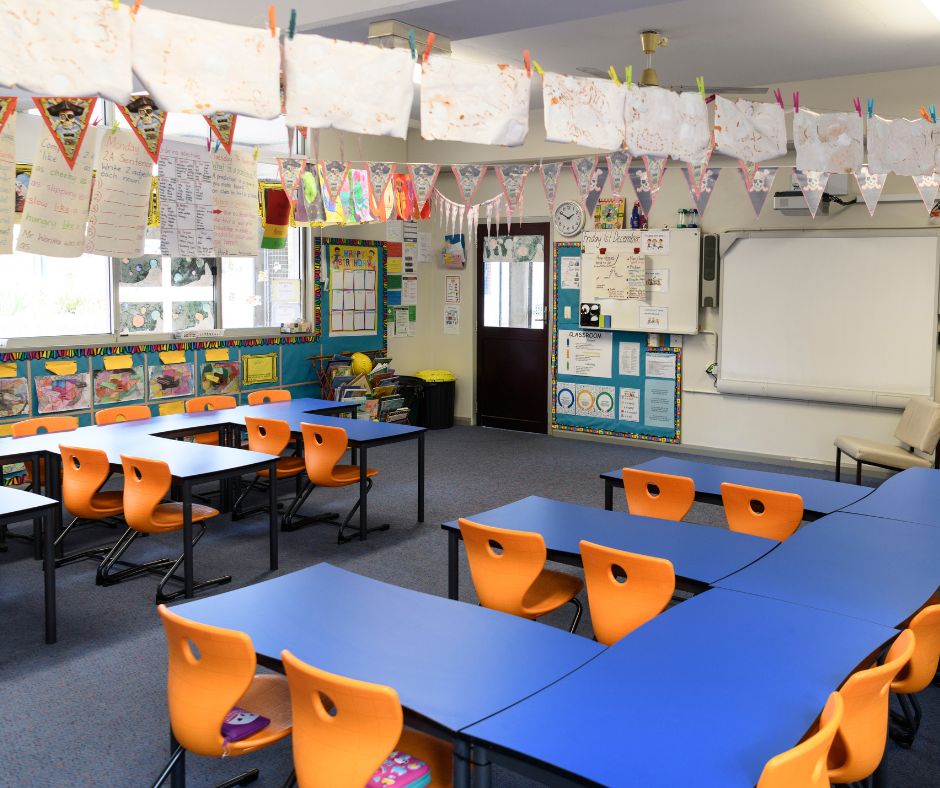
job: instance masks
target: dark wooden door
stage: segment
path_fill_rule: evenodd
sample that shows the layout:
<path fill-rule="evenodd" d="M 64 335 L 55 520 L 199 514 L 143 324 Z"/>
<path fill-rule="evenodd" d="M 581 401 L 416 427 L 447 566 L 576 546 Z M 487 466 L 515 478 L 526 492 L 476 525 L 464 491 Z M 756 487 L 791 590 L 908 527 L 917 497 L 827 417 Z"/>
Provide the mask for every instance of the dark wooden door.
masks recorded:
<path fill-rule="evenodd" d="M 546 434 L 548 422 L 549 258 L 549 225 L 545 223 L 513 225 L 511 236 L 487 237 L 485 228 L 478 229 L 477 248 L 477 327 L 477 424 Z"/>

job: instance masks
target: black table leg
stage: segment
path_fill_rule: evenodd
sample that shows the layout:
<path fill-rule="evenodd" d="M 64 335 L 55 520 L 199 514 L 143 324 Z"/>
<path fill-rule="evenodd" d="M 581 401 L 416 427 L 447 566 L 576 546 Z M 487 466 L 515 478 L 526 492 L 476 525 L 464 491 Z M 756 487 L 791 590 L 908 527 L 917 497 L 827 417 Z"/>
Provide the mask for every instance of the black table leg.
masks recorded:
<path fill-rule="evenodd" d="M 43 494 L 43 489 L 40 476 L 41 461 L 39 455 L 35 455 L 31 461 L 32 473 L 32 477 L 31 490 L 38 494 Z M 34 527 L 33 540 L 33 556 L 34 560 L 40 560 L 42 557 L 42 544 L 39 533 Z M 50 485 L 50 481 L 48 477 L 48 466 L 46 469 L 46 481 L 47 489 Z M 47 490 L 47 494 L 51 497 L 52 490 Z"/>
<path fill-rule="evenodd" d="M 367 448 L 362 446 L 359 466 L 360 470 L 359 489 L 360 496 L 359 500 L 360 504 L 359 513 L 360 541 L 365 541 L 367 537 L 367 501 L 368 479 L 367 472 L 368 468 L 367 463 Z"/>
<path fill-rule="evenodd" d="M 55 577 L 55 548 L 54 543 L 57 519 L 53 509 L 46 509 L 40 519 L 41 527 L 44 537 L 43 565 L 44 579 L 45 625 L 45 643 L 50 644 L 57 642 L 56 600 Z"/>
<path fill-rule="evenodd" d="M 470 746 L 464 739 L 457 739 L 454 743 L 453 751 L 452 782 L 454 788 L 470 788 Z"/>
<path fill-rule="evenodd" d="M 192 543 L 193 535 L 192 508 L 192 482 L 188 479 L 184 479 L 182 483 L 183 531 L 184 551 L 183 555 L 184 579 L 184 598 L 192 598 L 194 594 L 193 563 L 193 547 Z"/>
<path fill-rule="evenodd" d="M 454 530 L 448 530 L 448 598 L 454 600 L 459 599 L 459 563 L 458 532 Z"/>
<path fill-rule="evenodd" d="M 269 536 L 270 568 L 273 572 L 278 569 L 278 537 L 279 529 L 277 503 L 277 462 L 273 461 L 268 465 L 269 473 Z"/>
<path fill-rule="evenodd" d="M 424 522 L 425 514 L 424 510 L 425 504 L 425 432 L 418 433 L 418 522 Z"/>
<path fill-rule="evenodd" d="M 185 788 L 186 783 L 185 764 L 185 750 L 184 750 L 174 765 L 171 772 L 171 788 Z M 172 757 L 179 745 L 171 729 L 170 738 L 170 753 Z"/>
<path fill-rule="evenodd" d="M 472 788 L 490 788 L 491 782 L 491 767 L 488 752 L 485 748 L 478 745 L 472 745 L 471 761 L 473 765 L 472 780 Z"/>
<path fill-rule="evenodd" d="M 605 479 L 604 482 L 605 486 L 604 495 L 604 505 L 606 511 L 613 511 L 613 482 L 609 479 Z"/>

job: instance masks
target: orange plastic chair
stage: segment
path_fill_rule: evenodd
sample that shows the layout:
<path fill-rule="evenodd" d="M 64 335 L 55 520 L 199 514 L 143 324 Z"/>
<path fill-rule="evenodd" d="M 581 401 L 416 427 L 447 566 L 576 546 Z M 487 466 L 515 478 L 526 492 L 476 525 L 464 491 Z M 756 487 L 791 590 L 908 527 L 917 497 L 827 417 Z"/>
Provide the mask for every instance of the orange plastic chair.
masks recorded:
<path fill-rule="evenodd" d="M 245 420 L 248 439 L 248 450 L 279 456 L 287 447 L 291 441 L 292 435 L 288 422 L 281 420 L 246 416 Z M 276 479 L 293 478 L 298 481 L 294 499 L 291 504 L 303 493 L 301 484 L 306 466 L 304 457 L 288 456 L 277 459 Z M 242 505 L 247 496 L 261 480 L 269 478 L 270 474 L 267 469 L 259 470 L 251 482 L 243 491 L 233 506 L 232 518 L 237 520 L 254 511 L 266 510 L 266 505 L 249 510 L 243 510 Z"/>
<path fill-rule="evenodd" d="M 675 591 L 675 575 L 672 563 L 664 559 L 618 550 L 581 540 L 580 547 L 591 620 L 596 640 L 605 645 L 610 646 L 663 611 L 670 601 Z"/>
<path fill-rule="evenodd" d="M 552 612 L 571 602 L 577 609 L 568 631 L 575 632 L 583 610 L 577 595 L 585 585 L 580 578 L 545 568 L 547 552 L 543 537 L 538 533 L 496 528 L 460 518 L 458 522 L 465 545 L 474 586 L 481 604 L 486 607 L 533 620 Z"/>
<path fill-rule="evenodd" d="M 631 468 L 623 468 L 622 473 L 628 510 L 630 514 L 679 521 L 685 517 L 694 502 L 695 494 L 694 481 L 688 477 L 657 473 Z"/>
<path fill-rule="evenodd" d="M 183 526 L 183 504 L 178 502 L 163 502 L 170 488 L 172 478 L 168 465 L 161 461 L 121 455 L 124 478 L 123 507 L 128 529 L 111 550 L 99 566 L 96 581 L 100 585 L 111 585 L 144 572 L 160 572 L 169 563 L 169 570 L 164 573 L 156 592 L 157 602 L 168 601 L 184 594 L 183 589 L 170 593 L 164 593 L 164 586 L 171 580 L 182 582 L 175 574 L 183 560 L 183 554 L 177 560 L 160 559 L 112 573 L 111 569 L 140 534 L 160 534 L 181 530 Z M 194 547 L 206 531 L 206 521 L 220 513 L 207 505 L 192 504 L 192 523 L 199 526 L 192 542 Z M 231 582 L 231 576 L 223 576 L 211 580 L 194 583 L 194 590 Z"/>
<path fill-rule="evenodd" d="M 211 757 L 239 756 L 259 750 L 283 739 L 291 733 L 290 697 L 286 678 L 276 674 L 256 674 L 256 655 L 251 639 L 244 633 L 211 626 L 189 620 L 160 605 L 158 609 L 166 635 L 168 648 L 168 703 L 172 734 L 178 744 L 162 774 L 153 785 L 158 786 L 177 769 L 185 773 L 185 752 Z M 223 721 L 236 705 L 243 710 L 269 718 L 271 722 L 267 727 L 243 739 L 227 743 L 221 732 Z M 258 776 L 255 769 L 226 782 L 227 785 L 247 784 Z"/>
<path fill-rule="evenodd" d="M 828 764 L 829 778 L 832 783 L 845 784 L 865 780 L 877 770 L 884 754 L 888 727 L 890 684 L 910 660 L 915 648 L 915 634 L 907 628 L 897 638 L 888 651 L 884 664 L 858 671 L 848 678 L 839 691 L 844 701 L 844 715 L 829 753 Z"/>
<path fill-rule="evenodd" d="M 79 425 L 77 417 L 71 416 L 43 416 L 18 422 L 11 425 L 11 434 L 13 438 L 32 436 L 41 434 L 65 432 L 77 429 Z M 45 465 L 43 460 L 39 460 L 39 472 L 40 488 L 44 487 L 45 481 Z M 33 474 L 30 464 L 26 464 L 26 484 L 32 484 Z"/>
<path fill-rule="evenodd" d="M 452 770 L 452 748 L 442 741 L 403 727 L 403 713 L 397 693 L 390 687 L 352 679 L 326 672 L 304 662 L 285 650 L 280 654 L 289 685 L 293 720 L 292 740 L 295 774 L 300 788 L 344 788 L 370 785 L 373 774 L 393 750 L 424 761 L 431 768 L 431 786 L 450 786 Z"/>
<path fill-rule="evenodd" d="M 257 405 L 278 402 L 290 401 L 292 398 L 291 391 L 284 389 L 267 389 L 265 390 L 256 390 L 248 393 L 247 400 L 249 405 Z"/>
<path fill-rule="evenodd" d="M 776 756 L 767 762 L 759 779 L 757 788 L 829 788 L 830 782 L 826 764 L 828 754 L 837 730 L 843 718 L 844 702 L 838 692 L 832 692 L 820 716 L 818 731 L 793 748 Z"/>
<path fill-rule="evenodd" d="M 722 482 L 721 487 L 723 505 L 730 530 L 767 538 L 782 542 L 791 536 L 797 529 L 802 519 L 804 510 L 801 496 L 797 494 L 762 489 Z"/>
<path fill-rule="evenodd" d="M 190 413 L 198 413 L 215 410 L 223 410 L 235 408 L 237 404 L 235 397 L 230 395 L 208 395 L 195 397 L 185 402 L 185 412 Z M 219 445 L 219 436 L 217 432 L 207 432 L 194 435 L 194 442 L 209 445 Z"/>
<path fill-rule="evenodd" d="M 922 709 L 916 694 L 924 690 L 933 682 L 940 664 L 940 605 L 934 604 L 921 609 L 908 624 L 908 628 L 915 634 L 915 648 L 911 658 L 907 665 L 903 667 L 891 685 L 891 691 L 897 695 L 903 714 L 890 713 L 893 723 L 891 733 L 893 740 L 904 748 L 910 748 L 916 736 L 922 720 Z"/>
<path fill-rule="evenodd" d="M 96 425 L 105 425 L 129 421 L 133 421 L 150 419 L 152 415 L 150 408 L 146 405 L 140 404 L 115 407 L 95 412 L 95 421 Z"/>

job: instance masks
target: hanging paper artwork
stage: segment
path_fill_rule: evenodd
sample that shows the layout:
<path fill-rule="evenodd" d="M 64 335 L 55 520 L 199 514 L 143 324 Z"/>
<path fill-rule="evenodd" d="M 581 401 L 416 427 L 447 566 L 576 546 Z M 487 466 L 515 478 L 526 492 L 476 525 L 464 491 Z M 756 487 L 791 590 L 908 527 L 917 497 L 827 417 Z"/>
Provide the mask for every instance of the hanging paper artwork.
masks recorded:
<path fill-rule="evenodd" d="M 526 179 L 533 166 L 526 164 L 510 164 L 506 165 L 494 165 L 503 193 L 506 197 L 508 222 L 511 226 L 512 218 L 514 214 L 520 221 L 524 210 L 524 187 Z"/>
<path fill-rule="evenodd" d="M 585 204 L 591 188 L 593 175 L 594 171 L 597 167 L 597 156 L 589 156 L 572 160 L 571 165 L 579 195 L 583 204 Z"/>
<path fill-rule="evenodd" d="M 672 158 L 691 164 L 698 164 L 708 155 L 712 145 L 712 130 L 709 122 L 708 107 L 703 96 L 697 92 L 682 92 L 677 99 L 677 113 L 678 119 L 675 129 L 675 141 L 670 154 Z"/>
<path fill-rule="evenodd" d="M 26 377 L 13 377 L 11 378 L 0 379 L 0 418 L 7 418 L 22 415 L 28 415 L 30 411 L 29 383 Z"/>
<path fill-rule="evenodd" d="M 197 19 L 154 9 L 145 4 L 137 9 L 132 31 L 133 71 L 163 111 L 207 115 L 217 112 L 229 112 L 267 120 L 276 118 L 280 113 L 280 40 L 266 27 L 244 27 L 202 18 Z"/>
<path fill-rule="evenodd" d="M 619 150 L 607 154 L 607 162 L 612 191 L 614 196 L 618 197 L 623 196 L 623 189 L 627 179 L 627 174 L 632 158 L 630 154 L 625 151 Z"/>
<path fill-rule="evenodd" d="M 259 248 L 258 217 L 258 183 L 256 162 L 251 152 L 237 149 L 230 155 L 218 151 L 212 157 L 212 234 L 215 246 L 215 255 L 221 257 L 257 257 Z"/>
<path fill-rule="evenodd" d="M 803 195 L 812 218 L 815 217 L 829 179 L 829 173 L 817 171 L 802 171 L 794 168 L 793 173 Z"/>
<path fill-rule="evenodd" d="M 528 132 L 531 78 L 525 70 L 505 64 L 489 64 L 455 60 L 447 56 L 435 55 L 423 64 L 420 101 L 422 138 L 429 140 L 444 140 L 492 145 L 518 146 L 524 142 Z"/>
<path fill-rule="evenodd" d="M 709 168 L 707 163 L 702 165 L 687 165 L 682 171 L 687 183 L 691 197 L 700 216 L 704 214 L 713 191 L 715 184 L 722 170 Z"/>
<path fill-rule="evenodd" d="M 320 175 L 321 185 L 325 192 L 325 195 L 331 203 L 337 200 L 340 191 L 346 181 L 348 172 L 348 163 L 338 160 L 320 161 Z"/>
<path fill-rule="evenodd" d="M 168 140 L 161 147 L 161 153 L 158 165 L 158 186 L 160 206 L 160 224 L 161 254 L 173 257 L 215 257 L 212 184 L 213 178 L 212 156 L 204 146 L 194 145 Z"/>
<path fill-rule="evenodd" d="M 194 388 L 192 368 L 191 363 L 147 364 L 150 400 L 190 396 L 194 394 Z"/>
<path fill-rule="evenodd" d="M 871 216 L 873 216 L 887 177 L 885 173 L 871 173 L 869 166 L 862 166 L 855 173 L 855 177 L 860 191 Z"/>
<path fill-rule="evenodd" d="M 758 164 L 739 161 L 739 170 L 756 216 L 759 216 L 768 198 L 778 167 L 762 167 Z"/>
<path fill-rule="evenodd" d="M 240 385 L 241 365 L 239 361 L 217 361 L 204 363 L 201 369 L 200 382 L 201 393 L 208 395 L 228 395 L 238 393 Z"/>
<path fill-rule="evenodd" d="M 86 371 L 82 373 L 58 375 L 36 376 L 34 382 L 38 414 L 44 414 L 75 410 L 83 410 L 91 407 L 91 388 L 89 384 L 89 375 Z"/>
<path fill-rule="evenodd" d="M 162 143 L 166 119 L 166 113 L 159 109 L 154 101 L 148 96 L 139 96 L 126 105 L 117 105 L 118 110 L 122 113 L 133 131 L 150 156 L 154 163 L 158 162 L 160 148 Z"/>
<path fill-rule="evenodd" d="M 369 162 L 367 166 L 370 196 L 370 203 L 372 211 L 380 221 L 387 220 L 387 215 L 385 205 L 385 196 L 389 185 L 395 173 L 397 166 L 395 162 Z"/>
<path fill-rule="evenodd" d="M 218 140 L 227 153 L 231 154 L 232 147 L 237 117 L 236 113 L 218 111 L 204 117 L 212 133 Z"/>
<path fill-rule="evenodd" d="M 291 227 L 316 226 L 325 222 L 325 207 L 319 184 L 317 165 L 305 169 L 301 176 L 299 185 L 295 193 L 293 211 L 291 215 Z"/>
<path fill-rule="evenodd" d="M 625 92 L 625 107 L 626 147 L 630 154 L 636 157 L 645 155 L 663 158 L 670 156 L 690 163 L 702 161 L 711 141 L 707 107 L 701 94 L 688 92 L 680 94 L 658 87 L 632 87 Z"/>
<path fill-rule="evenodd" d="M 441 167 L 442 166 L 436 164 L 419 163 L 407 165 L 412 179 L 418 210 L 423 212 L 424 208 L 429 204 L 429 200 L 435 186 Z"/>
<path fill-rule="evenodd" d="M 293 210 L 295 199 L 299 185 L 307 164 L 306 159 L 300 158 L 288 158 L 276 157 L 280 181 L 290 202 Z"/>
<path fill-rule="evenodd" d="M 547 142 L 572 143 L 604 150 L 615 150 L 622 147 L 624 140 L 623 112 L 625 87 L 607 79 L 579 78 L 546 72 L 542 81 L 544 120 Z"/>
<path fill-rule="evenodd" d="M 893 172 L 899 175 L 911 176 L 930 175 L 934 169 L 934 149 L 932 124 L 923 119 L 909 120 L 903 118 L 890 120 L 875 115 L 868 120 L 867 151 L 867 163 L 870 171 L 881 173 Z"/>
<path fill-rule="evenodd" d="M 643 156 L 644 168 L 631 169 L 629 173 L 630 179 L 639 202 L 645 216 L 649 217 L 663 180 L 667 160 L 663 158 L 658 158 Z"/>
<path fill-rule="evenodd" d="M 914 183 L 929 214 L 933 209 L 934 204 L 937 198 L 938 191 L 940 191 L 940 175 L 935 173 L 925 176 L 913 176 Z"/>
<path fill-rule="evenodd" d="M 15 144 L 16 118 L 15 108 L 17 97 L 0 97 L 0 254 L 11 254 L 13 250 L 13 227 L 16 215 L 17 193 L 16 151 Z"/>
<path fill-rule="evenodd" d="M 284 40 L 284 69 L 286 78 L 285 119 L 288 126 L 304 126 L 314 128 L 333 128 L 341 131 L 406 138 L 413 100 L 414 86 L 413 81 L 414 63 L 407 49 L 385 48 L 369 44 L 336 40 L 315 35 L 297 35 Z"/>
<path fill-rule="evenodd" d="M 554 162 L 540 165 L 540 174 L 549 214 L 553 214 L 556 197 L 558 182 L 563 163 L 559 162 Z"/>
<path fill-rule="evenodd" d="M 7 0 L 0 2 L 0 28 L 3 32 L 5 44 L 0 49 L 0 84 L 16 87 L 41 95 L 96 95 L 120 103 L 128 102 L 133 86 L 131 67 L 131 31 L 133 26 L 130 4 L 114 5 L 103 0 L 84 2 L 53 0 L 31 0 L 27 3 Z"/>
<path fill-rule="evenodd" d="M 793 135 L 796 152 L 796 168 L 803 171 L 821 171 L 833 173 L 855 172 L 863 163 L 863 118 L 856 112 L 841 112 L 820 114 L 801 108 L 793 117 Z"/>
<path fill-rule="evenodd" d="M 68 165 L 72 168 L 79 153 L 89 125 L 90 117 L 97 100 L 96 98 L 83 98 L 35 97 L 34 102 L 44 123 L 50 131 Z"/>
<path fill-rule="evenodd" d="M 740 99 L 733 102 L 718 96 L 715 101 L 714 134 L 715 144 L 719 152 L 737 159 L 750 162 L 759 162 L 787 154 L 787 136 L 784 109 L 775 102 L 752 102 Z"/>
<path fill-rule="evenodd" d="M 93 385 L 94 401 L 95 405 L 114 404 L 143 399 L 145 395 L 144 370 L 143 366 L 133 366 L 129 368 L 112 370 L 102 369 L 94 372 Z"/>
<path fill-rule="evenodd" d="M 453 165 L 452 170 L 457 181 L 460 192 L 464 199 L 464 207 L 469 210 L 478 189 L 488 169 L 487 165 L 469 164 L 463 165 Z"/>

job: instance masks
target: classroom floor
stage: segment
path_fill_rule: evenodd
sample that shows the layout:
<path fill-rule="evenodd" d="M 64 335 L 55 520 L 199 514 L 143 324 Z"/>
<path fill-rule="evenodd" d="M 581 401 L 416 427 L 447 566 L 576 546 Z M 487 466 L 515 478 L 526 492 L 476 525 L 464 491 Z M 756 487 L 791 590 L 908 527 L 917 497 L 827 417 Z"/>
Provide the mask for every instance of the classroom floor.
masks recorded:
<path fill-rule="evenodd" d="M 0 715 L 5 731 L 0 786 L 141 786 L 151 784 L 164 765 L 168 749 L 165 640 L 152 602 L 157 578 L 147 577 L 104 589 L 94 586 L 94 565 L 86 561 L 57 571 L 59 643 L 49 647 L 42 644 L 42 574 L 24 542 L 9 542 L 9 553 L 0 553 Z M 427 442 L 427 517 L 424 525 L 415 524 L 416 476 L 415 446 L 408 443 L 369 451 L 369 464 L 382 470 L 369 499 L 372 523 L 391 522 L 391 532 L 374 534 L 366 541 L 337 546 L 334 529 L 319 526 L 281 535 L 281 574 L 324 561 L 382 580 L 432 594 L 446 595 L 446 538 L 438 524 L 535 494 L 598 507 L 603 506 L 603 485 L 597 474 L 618 466 L 637 464 L 660 454 L 656 447 L 642 449 L 479 428 L 459 427 L 429 434 Z M 233 524 L 224 516 L 195 549 L 197 579 L 232 574 L 230 589 L 267 579 L 267 520 L 262 514 Z M 889 741 L 886 760 L 888 781 L 895 788 L 919 788 L 940 785 L 940 689 L 930 688 L 922 695 L 924 722 L 913 750 L 905 752 Z M 262 771 L 258 786 L 281 786 L 291 768 L 290 741 L 240 759 L 217 760 L 188 756 L 187 775 L 191 786 L 212 785 L 255 765 Z M 179 537 L 140 539 L 128 555 L 129 560 L 179 553 Z M 306 511 L 348 510 L 356 493 L 319 490 L 308 501 Z M 724 528 L 721 508 L 696 503 L 688 519 Z M 535 784 L 509 772 L 496 769 L 493 785 L 520 787 Z M 474 600 L 466 563 L 461 561 L 461 599 Z M 565 610 L 547 622 L 562 625 L 570 614 Z M 579 633 L 590 638 L 590 619 L 581 622 Z M 112 533 L 92 528 L 94 538 L 112 538 Z M 81 546 L 87 540 L 76 538 L 69 549 Z M 615 507 L 623 509 L 618 490 Z M 708 659 L 707 653 L 689 659 Z"/>

